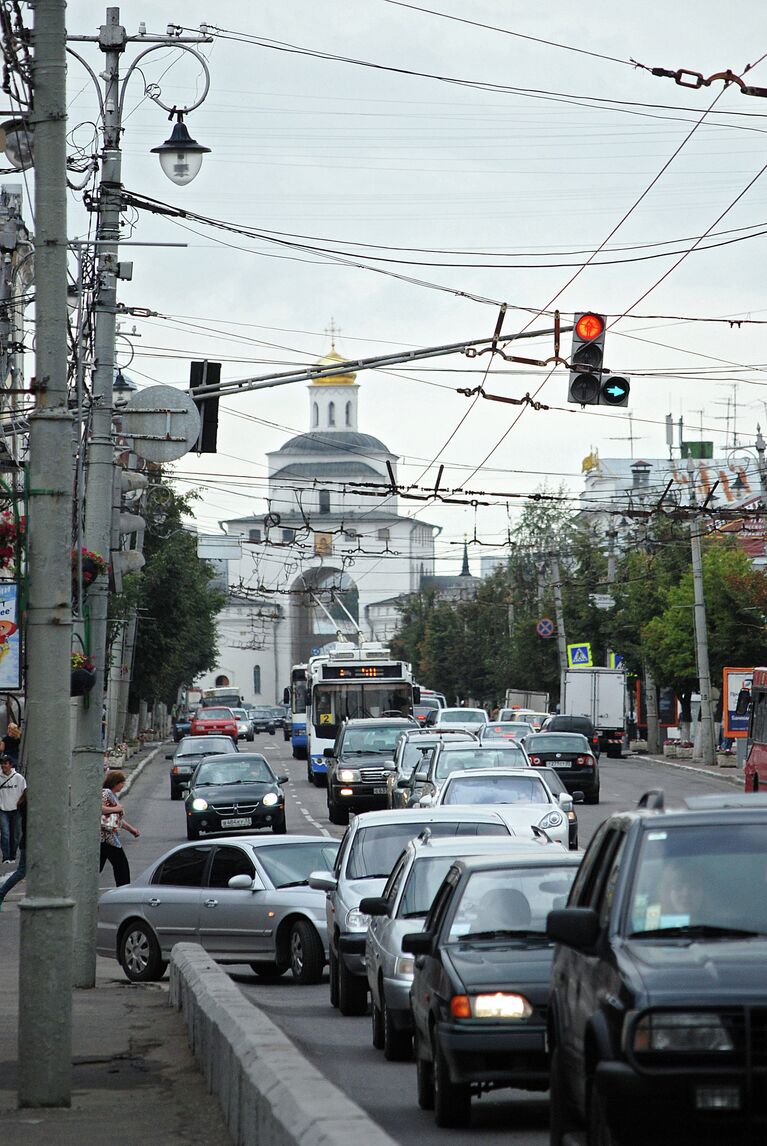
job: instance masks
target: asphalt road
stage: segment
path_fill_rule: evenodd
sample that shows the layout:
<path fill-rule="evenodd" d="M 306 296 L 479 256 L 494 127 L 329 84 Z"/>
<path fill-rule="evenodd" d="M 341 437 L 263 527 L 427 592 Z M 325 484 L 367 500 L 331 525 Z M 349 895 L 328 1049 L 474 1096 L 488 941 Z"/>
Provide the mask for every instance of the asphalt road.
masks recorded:
<path fill-rule="evenodd" d="M 437 1146 L 447 1139 L 456 1145 L 503 1140 L 514 1146 L 548 1146 L 548 1096 L 501 1090 L 474 1102 L 471 1128 L 463 1131 L 439 1131 L 431 1114 L 419 1111 L 415 1099 L 415 1071 L 412 1063 L 387 1063 L 370 1043 L 370 1019 L 342 1017 L 329 1006 L 327 980 L 315 987 L 298 987 L 288 973 L 280 982 L 263 984 L 245 966 L 231 971 L 246 997 L 255 1000 L 329 1078 L 351 1096 L 402 1145 Z M 650 788 L 662 787 L 670 804 L 688 795 L 733 790 L 726 781 L 636 759 L 613 761 L 602 759 L 602 802 L 597 806 L 579 806 L 580 842 L 584 847 L 601 821 L 611 812 L 635 806 L 640 795 Z M 133 873 L 137 874 L 169 846 L 185 840 L 183 803 L 169 801 L 167 764 L 162 755 L 139 777 L 126 800 L 127 818 L 143 832 L 135 842 L 123 833 Z M 344 829 L 328 824 L 324 791 L 307 784 L 305 762 L 293 760 L 280 732 L 274 737 L 261 733 L 251 747 L 263 753 L 278 772 L 288 772 L 286 812 L 289 832 L 341 836 Z M 105 887 L 111 885 L 107 868 L 102 876 Z"/>

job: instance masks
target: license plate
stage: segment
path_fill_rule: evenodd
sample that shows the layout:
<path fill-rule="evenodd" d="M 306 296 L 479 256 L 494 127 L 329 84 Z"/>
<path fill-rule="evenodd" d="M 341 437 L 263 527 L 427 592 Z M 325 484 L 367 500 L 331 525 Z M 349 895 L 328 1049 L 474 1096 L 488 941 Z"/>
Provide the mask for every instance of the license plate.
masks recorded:
<path fill-rule="evenodd" d="M 388 790 L 386 786 L 381 787 L 373 787 L 373 795 L 386 795 Z"/>
<path fill-rule="evenodd" d="M 568 769 L 572 767 L 572 762 L 568 760 L 554 760 L 550 762 L 552 767 L 556 769 Z"/>
<path fill-rule="evenodd" d="M 243 818 L 239 818 L 221 819 L 221 827 L 240 827 L 251 826 L 253 820 L 249 817 L 245 817 Z"/>

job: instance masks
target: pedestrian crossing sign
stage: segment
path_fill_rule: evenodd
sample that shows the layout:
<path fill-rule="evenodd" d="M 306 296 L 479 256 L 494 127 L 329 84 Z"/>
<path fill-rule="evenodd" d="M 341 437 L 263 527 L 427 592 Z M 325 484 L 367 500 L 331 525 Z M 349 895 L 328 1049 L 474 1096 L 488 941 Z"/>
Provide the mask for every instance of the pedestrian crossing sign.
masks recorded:
<path fill-rule="evenodd" d="M 573 668 L 582 668 L 593 667 L 591 648 L 590 643 L 576 643 L 567 645 L 567 653 L 568 667 Z"/>
<path fill-rule="evenodd" d="M 624 661 L 622 655 L 614 652 L 610 652 L 609 657 L 609 668 L 614 669 L 624 668 Z"/>

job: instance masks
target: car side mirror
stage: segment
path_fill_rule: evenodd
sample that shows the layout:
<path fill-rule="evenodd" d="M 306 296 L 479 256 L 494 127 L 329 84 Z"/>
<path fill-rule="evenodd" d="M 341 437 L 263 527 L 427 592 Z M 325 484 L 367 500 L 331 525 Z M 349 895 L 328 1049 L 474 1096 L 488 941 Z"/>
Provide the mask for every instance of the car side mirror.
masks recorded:
<path fill-rule="evenodd" d="M 326 747 L 323 752 L 323 756 L 326 758 L 333 758 L 334 754 L 334 749 L 330 747 Z"/>
<path fill-rule="evenodd" d="M 238 874 L 230 878 L 227 885 L 229 889 L 238 890 L 258 890 L 254 885 L 253 878 L 243 873 L 244 874 Z"/>
<path fill-rule="evenodd" d="M 283 692 L 283 704 L 290 704 L 291 699 L 290 694 L 290 689 L 286 687 Z"/>
<path fill-rule="evenodd" d="M 325 871 L 315 871 L 309 874 L 308 881 L 309 886 L 317 890 L 331 892 L 335 890 L 337 886 L 337 879 L 331 872 Z"/>
<path fill-rule="evenodd" d="M 587 950 L 593 948 L 598 938 L 600 930 L 599 919 L 595 910 L 591 908 L 569 907 L 548 912 L 546 931 L 549 938 L 568 947 Z"/>
<path fill-rule="evenodd" d="M 585 796 L 584 792 L 580 790 L 577 790 L 572 793 L 572 799 L 574 804 L 583 804 L 585 801 Z"/>
<path fill-rule="evenodd" d="M 423 783 L 428 782 L 428 772 L 419 770 L 415 772 L 415 777 L 416 782 Z"/>
<path fill-rule="evenodd" d="M 420 798 L 419 803 L 420 807 L 430 807 L 434 804 L 435 800 L 434 796 L 430 795 L 425 795 Z"/>
<path fill-rule="evenodd" d="M 433 948 L 433 934 L 429 932 L 406 933 L 402 938 L 401 945 L 403 951 L 414 955 L 428 955 L 432 954 Z"/>
<path fill-rule="evenodd" d="M 382 916 L 388 914 L 388 900 L 383 897 L 364 897 L 359 904 L 359 911 L 365 914 L 373 916 Z"/>
<path fill-rule="evenodd" d="M 277 777 L 277 783 L 280 785 L 286 783 L 290 781 L 290 777 L 286 774 L 283 774 Z"/>
<path fill-rule="evenodd" d="M 396 785 L 397 789 L 404 789 L 410 787 L 410 779 L 406 778 L 401 778 L 397 780 Z"/>
<path fill-rule="evenodd" d="M 559 793 L 557 797 L 558 802 L 561 808 L 566 811 L 571 811 L 574 801 L 573 797 L 568 793 Z"/>

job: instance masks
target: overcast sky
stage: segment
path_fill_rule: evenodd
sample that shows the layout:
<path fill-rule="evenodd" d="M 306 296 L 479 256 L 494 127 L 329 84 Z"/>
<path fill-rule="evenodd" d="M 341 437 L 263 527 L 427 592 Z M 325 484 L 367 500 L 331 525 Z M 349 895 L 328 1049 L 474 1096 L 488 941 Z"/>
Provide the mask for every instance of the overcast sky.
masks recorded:
<path fill-rule="evenodd" d="M 767 51 L 767 6 L 757 0 L 648 0 L 645 4 L 424 0 L 425 7 L 583 50 L 576 52 L 375 0 L 277 0 L 184 3 L 123 4 L 120 15 L 129 32 L 163 32 L 166 22 L 213 23 L 230 32 L 393 67 L 517 89 L 490 91 L 218 38 L 202 48 L 211 69 L 211 94 L 187 122 L 192 136 L 212 149 L 196 181 L 183 189 L 168 182 L 149 150 L 170 134 L 166 116 L 145 96 L 141 72 L 133 73 L 126 97 L 123 180 L 127 189 L 236 225 L 332 241 L 359 262 L 522 309 L 507 312 L 504 332 L 552 325 L 540 311 L 593 309 L 620 318 L 608 335 L 606 359 L 611 369 L 631 375 L 635 456 L 665 457 L 665 414 L 684 415 L 691 437 L 713 439 L 720 454 L 733 441 L 732 400 L 736 397 L 739 440 L 752 441 L 757 420 L 767 424 L 765 327 L 678 320 L 730 316 L 767 321 L 764 236 L 692 253 L 639 303 L 696 238 L 713 229 L 706 245 L 767 229 L 767 174 L 724 214 L 767 161 L 767 102 L 715 84 L 691 91 L 629 64 L 741 73 Z M 123 322 L 123 363 L 139 386 L 161 381 L 186 387 L 190 358 L 221 360 L 226 380 L 312 363 L 327 350 L 331 315 L 341 329 L 337 349 L 352 357 L 492 335 L 498 307 L 195 223 L 183 224 L 143 213 L 134 217 L 133 241 L 188 245 L 133 247 L 134 279 L 119 288 L 123 303 L 158 312 L 159 317 Z M 622 412 L 567 407 L 567 371 L 556 369 L 538 396 L 553 409 L 537 412 L 459 396 L 454 389 L 481 383 L 488 360 L 458 357 L 360 375 L 360 428 L 381 438 L 400 458 L 400 480 L 434 482 L 439 463 L 446 467 L 443 485 L 530 494 L 545 480 L 580 492 L 582 459 L 595 446 L 603 457 L 629 455 L 629 423 Z M 174 467 L 184 487 L 200 491 L 199 527 L 213 532 L 222 518 L 265 513 L 265 453 L 308 426 L 307 386 L 300 384 L 222 402 L 218 456 L 187 457 Z M 403 510 L 440 525 L 438 573 L 456 569 L 463 535 L 501 544 L 517 509 L 410 504 Z M 145 81 L 160 84 L 165 102 L 183 105 L 200 91 L 200 67 L 177 52 L 157 51 L 142 65 Z M 71 146 L 91 150 L 96 105 L 86 72 L 73 60 L 69 73 Z M 495 361 L 485 384 L 488 391 L 514 397 L 537 390 L 549 371 Z M 66 11 L 70 33 L 95 34 L 105 9 L 84 0 L 71 0 Z M 718 95 L 713 108 L 638 207 L 633 206 Z M 69 235 L 85 235 L 89 220 L 73 192 Z M 554 353 L 551 338 L 524 343 L 519 353 L 544 359 Z M 569 286 L 567 281 L 630 212 L 596 261 Z M 95 45 L 75 45 L 98 71 L 102 61 Z M 747 78 L 767 88 L 767 58 Z M 429 264 L 510 263 L 504 268 Z M 128 46 L 124 71 L 138 49 Z"/>

